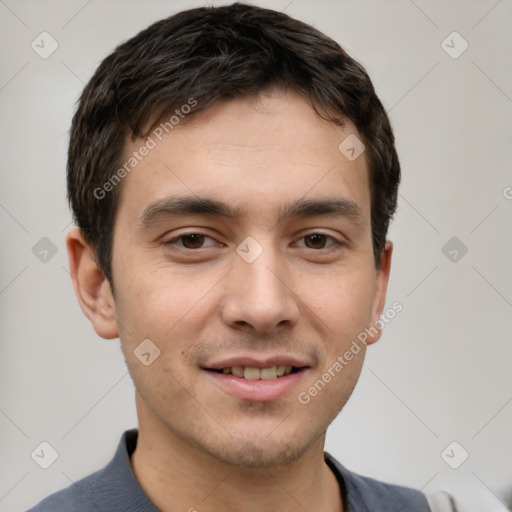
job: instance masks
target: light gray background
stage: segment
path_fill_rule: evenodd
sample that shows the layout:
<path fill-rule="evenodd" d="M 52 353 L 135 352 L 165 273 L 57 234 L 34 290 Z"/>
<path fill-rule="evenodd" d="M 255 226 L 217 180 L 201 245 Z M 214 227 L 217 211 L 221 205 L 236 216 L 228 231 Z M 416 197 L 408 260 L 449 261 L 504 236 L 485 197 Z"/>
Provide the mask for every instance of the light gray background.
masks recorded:
<path fill-rule="evenodd" d="M 341 0 L 337 1 L 257 1 L 311 23 L 335 39 L 366 67 L 392 120 L 403 170 L 399 209 L 389 237 L 396 243 L 387 306 L 398 300 L 405 308 L 386 328 L 382 339 L 370 348 L 362 376 L 353 397 L 329 430 L 327 449 L 351 469 L 384 480 L 413 486 L 429 492 L 447 488 L 478 511 L 492 512 L 512 500 L 512 451 L 511 292 L 512 218 L 511 127 L 512 110 L 511 35 L 512 1 Z M 187 7 L 205 5 L 199 1 L 28 1 L 0 0 L 0 146 L 2 184 L 0 190 L 1 250 L 0 287 L 1 318 L 0 397 L 0 512 L 21 512 L 46 495 L 103 466 L 111 458 L 122 431 L 136 425 L 133 390 L 117 340 L 107 341 L 98 338 L 80 310 L 70 282 L 64 237 L 71 219 L 65 199 L 65 168 L 69 126 L 77 97 L 101 60 L 117 45 L 154 21 Z M 31 459 L 31 452 L 44 440 L 60 453 L 55 463 L 44 471 Z M 440 454 L 454 440 L 469 452 L 469 459 L 456 470 L 449 467 Z M 44 60 L 31 47 L 31 42 L 45 30 L 60 44 L 56 52 Z M 455 30 L 469 43 L 469 48 L 455 60 L 440 45 Z M 441 249 L 454 235 L 468 247 L 468 253 L 453 263 Z M 44 264 L 31 249 L 43 237 L 48 237 L 59 251 Z"/>

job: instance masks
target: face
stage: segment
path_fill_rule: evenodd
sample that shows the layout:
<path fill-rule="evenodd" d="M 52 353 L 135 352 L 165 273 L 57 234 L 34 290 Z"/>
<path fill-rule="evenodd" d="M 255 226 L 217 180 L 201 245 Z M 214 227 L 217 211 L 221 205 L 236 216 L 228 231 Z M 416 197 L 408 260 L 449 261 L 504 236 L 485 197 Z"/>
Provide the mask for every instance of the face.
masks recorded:
<path fill-rule="evenodd" d="M 365 352 L 364 347 L 338 371 L 332 369 L 362 331 L 377 320 L 382 309 L 389 268 L 389 246 L 381 270 L 375 270 L 371 240 L 369 179 L 364 155 L 350 162 L 337 148 L 349 133 L 358 134 L 351 122 L 342 129 L 320 118 L 299 95 L 275 92 L 268 96 L 219 103 L 175 128 L 158 143 L 123 181 L 114 231 L 112 268 L 115 293 L 115 317 L 126 360 L 136 387 L 138 412 L 173 438 L 227 463 L 266 467 L 294 461 L 323 437 L 325 430 L 349 398 L 359 376 Z M 127 158 L 145 142 L 140 140 L 126 146 Z M 307 392 L 317 382 L 316 393 Z"/>

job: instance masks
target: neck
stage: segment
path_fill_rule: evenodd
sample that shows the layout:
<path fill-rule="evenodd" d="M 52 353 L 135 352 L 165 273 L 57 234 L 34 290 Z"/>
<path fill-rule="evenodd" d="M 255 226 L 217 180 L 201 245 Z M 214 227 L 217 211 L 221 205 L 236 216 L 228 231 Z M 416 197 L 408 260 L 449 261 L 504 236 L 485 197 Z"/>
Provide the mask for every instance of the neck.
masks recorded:
<path fill-rule="evenodd" d="M 266 511 L 271 512 L 297 512 L 307 510 L 322 512 L 343 512 L 340 489 L 335 476 L 325 462 L 323 453 L 325 436 L 323 436 L 309 448 L 300 459 L 284 466 L 268 468 L 253 468 L 229 465 L 200 449 L 185 442 L 163 426 L 139 415 L 139 434 L 136 448 L 131 458 L 131 464 L 136 478 L 149 499 L 163 512 L 179 510 L 191 512 L 234 512 L 242 509 L 246 512 Z"/>

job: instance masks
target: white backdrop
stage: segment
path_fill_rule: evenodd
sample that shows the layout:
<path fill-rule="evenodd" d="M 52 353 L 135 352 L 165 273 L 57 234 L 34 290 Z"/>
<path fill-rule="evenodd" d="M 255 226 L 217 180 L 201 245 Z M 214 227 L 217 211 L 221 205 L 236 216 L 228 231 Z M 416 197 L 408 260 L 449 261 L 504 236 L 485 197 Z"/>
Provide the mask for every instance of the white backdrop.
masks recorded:
<path fill-rule="evenodd" d="M 511 366 L 512 300 L 512 211 L 511 134 L 512 108 L 511 35 L 512 1 L 341 0 L 280 0 L 254 2 L 280 10 L 309 23 L 330 35 L 366 67 L 391 118 L 404 174 L 398 212 L 389 236 L 396 243 L 387 305 L 399 300 L 405 308 L 386 328 L 382 339 L 369 349 L 362 377 L 348 405 L 330 428 L 327 449 L 348 467 L 362 474 L 431 491 L 448 488 L 477 511 L 492 512 L 502 503 L 512 502 L 512 377 Z M 65 169 L 68 132 L 77 97 L 101 60 L 118 44 L 156 20 L 188 7 L 206 5 L 200 1 L 0 0 L 0 149 L 1 159 L 0 216 L 2 232 L 0 278 L 0 512 L 21 512 L 43 497 L 100 468 L 110 460 L 123 430 L 136 426 L 133 385 L 125 367 L 118 340 L 101 340 L 81 313 L 71 285 L 64 240 L 71 218 L 65 198 Z M 30 455 L 45 440 L 59 455 L 49 469 L 42 469 Z"/>

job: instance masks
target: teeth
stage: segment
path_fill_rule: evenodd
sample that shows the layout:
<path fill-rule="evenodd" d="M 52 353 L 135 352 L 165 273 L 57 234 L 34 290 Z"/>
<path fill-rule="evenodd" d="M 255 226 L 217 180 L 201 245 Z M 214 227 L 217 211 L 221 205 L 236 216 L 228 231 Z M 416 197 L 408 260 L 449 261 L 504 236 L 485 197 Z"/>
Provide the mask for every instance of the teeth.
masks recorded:
<path fill-rule="evenodd" d="M 259 380 L 261 375 L 261 371 L 257 368 L 245 367 L 244 372 L 244 378 L 247 380 Z"/>
<path fill-rule="evenodd" d="M 222 371 L 223 374 L 231 374 L 237 377 L 244 378 L 247 380 L 270 380 L 290 374 L 292 371 L 293 367 L 288 365 L 274 365 L 274 366 L 262 369 L 251 367 L 242 367 L 238 366 L 223 368 Z"/>
<path fill-rule="evenodd" d="M 262 369 L 260 371 L 260 375 L 262 380 L 271 380 L 276 378 L 277 376 L 277 366 L 273 366 L 273 367 Z"/>
<path fill-rule="evenodd" d="M 236 376 L 239 377 L 244 377 L 244 368 L 242 367 L 232 367 L 231 369 L 231 373 Z"/>

